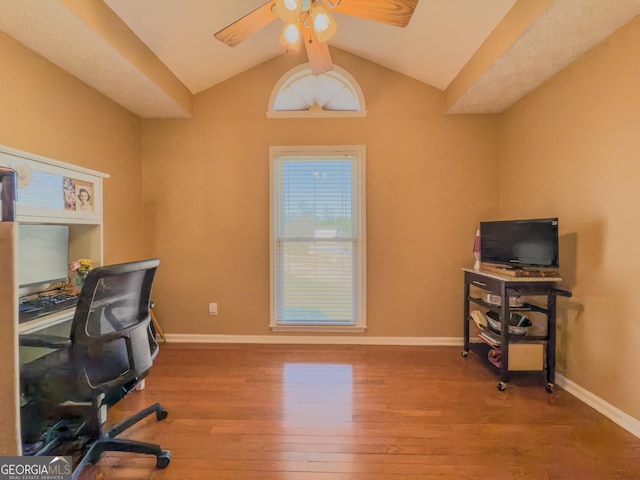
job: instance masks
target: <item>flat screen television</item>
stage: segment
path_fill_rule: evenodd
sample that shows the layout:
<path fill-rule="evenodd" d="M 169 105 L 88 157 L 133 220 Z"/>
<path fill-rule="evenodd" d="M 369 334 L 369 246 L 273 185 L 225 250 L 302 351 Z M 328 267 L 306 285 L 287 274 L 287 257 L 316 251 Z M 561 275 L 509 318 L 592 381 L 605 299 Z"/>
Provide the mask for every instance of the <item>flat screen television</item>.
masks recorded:
<path fill-rule="evenodd" d="M 514 268 L 559 268 L 558 227 L 558 218 L 546 218 L 542 219 L 510 220 L 502 221 L 480 222 L 480 244 L 481 262 L 502 265 L 507 265 Z"/>
<path fill-rule="evenodd" d="M 22 287 L 63 281 L 68 279 L 69 252 L 69 227 L 61 225 L 27 224 L 20 224 L 18 230 L 18 270 L 19 286 Z"/>

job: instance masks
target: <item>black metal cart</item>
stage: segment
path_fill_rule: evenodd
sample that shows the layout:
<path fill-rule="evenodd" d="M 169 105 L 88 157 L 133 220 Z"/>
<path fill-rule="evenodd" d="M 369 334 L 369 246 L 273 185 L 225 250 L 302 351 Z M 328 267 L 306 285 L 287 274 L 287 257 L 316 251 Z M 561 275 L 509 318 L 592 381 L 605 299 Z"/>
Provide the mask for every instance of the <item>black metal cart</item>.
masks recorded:
<path fill-rule="evenodd" d="M 553 392 L 555 388 L 556 344 L 556 304 L 558 296 L 570 297 L 571 293 L 565 290 L 558 289 L 557 285 L 562 279 L 558 277 L 532 276 L 518 277 L 480 270 L 464 269 L 464 345 L 462 354 L 465 358 L 469 351 L 476 348 L 470 340 L 470 325 L 473 321 L 470 316 L 470 304 L 475 304 L 484 309 L 499 312 L 500 332 L 494 332 L 495 340 L 494 348 L 500 351 L 500 361 L 493 364 L 499 369 L 500 378 L 497 387 L 502 392 L 508 384 L 511 370 L 509 360 L 510 347 L 517 344 L 535 343 L 544 344 L 543 369 L 546 375 L 546 391 Z M 509 334 L 509 319 L 511 311 L 530 311 L 545 314 L 547 321 L 546 336 L 518 336 Z M 528 303 L 515 306 L 511 305 L 511 298 L 520 297 L 541 297 L 545 302 L 544 306 Z M 487 300 L 483 295 L 492 295 L 499 296 L 499 303 Z M 477 287 L 473 290 L 482 293 L 471 295 L 472 287 Z M 487 348 L 481 350 L 486 354 Z"/>

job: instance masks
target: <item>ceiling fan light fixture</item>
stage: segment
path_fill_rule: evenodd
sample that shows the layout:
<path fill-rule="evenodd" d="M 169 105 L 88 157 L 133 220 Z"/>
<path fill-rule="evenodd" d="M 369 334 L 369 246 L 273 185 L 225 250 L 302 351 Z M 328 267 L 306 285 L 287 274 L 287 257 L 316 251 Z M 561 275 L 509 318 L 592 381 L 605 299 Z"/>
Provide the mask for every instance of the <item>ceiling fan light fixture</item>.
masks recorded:
<path fill-rule="evenodd" d="M 302 4 L 302 0 L 277 0 L 275 6 L 276 11 L 280 18 L 286 23 L 291 23 L 296 21 L 301 11 Z"/>
<path fill-rule="evenodd" d="M 337 30 L 337 24 L 333 18 L 325 8 L 321 4 L 316 2 L 312 6 L 309 13 L 310 13 L 311 21 L 317 37 L 319 41 L 326 42 L 334 35 Z"/>
<path fill-rule="evenodd" d="M 301 33 L 300 28 L 297 22 L 292 22 L 285 25 L 282 31 L 280 42 L 285 48 L 287 52 L 292 51 L 297 51 L 300 49 L 301 39 Z"/>

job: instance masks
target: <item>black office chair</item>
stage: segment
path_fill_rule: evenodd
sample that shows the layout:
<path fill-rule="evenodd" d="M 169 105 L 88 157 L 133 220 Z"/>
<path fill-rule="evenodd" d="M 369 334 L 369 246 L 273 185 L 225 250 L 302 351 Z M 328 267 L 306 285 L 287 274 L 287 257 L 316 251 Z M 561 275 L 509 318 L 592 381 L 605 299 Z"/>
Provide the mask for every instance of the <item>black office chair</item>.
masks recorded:
<path fill-rule="evenodd" d="M 148 373 L 159 348 L 150 328 L 149 301 L 154 277 L 159 264 L 158 259 L 153 259 L 95 268 L 87 275 L 79 297 L 71 329 L 70 339 L 35 334 L 19 336 L 21 346 L 57 347 L 55 351 L 23 366 L 21 373 L 21 394 L 23 401 L 23 438 L 41 433 L 40 425 L 34 418 L 57 423 L 45 432 L 40 449 L 34 455 L 69 455 L 69 449 L 83 448 L 85 452 L 73 474 L 75 480 L 86 465 L 96 463 L 104 451 L 132 452 L 156 456 L 156 468 L 166 468 L 170 461 L 170 452 L 154 444 L 117 438 L 126 429 L 153 413 L 159 421 L 167 417 L 167 411 L 159 404 L 154 404 L 103 433 L 102 426 L 106 420 L 106 410 L 135 388 Z"/>

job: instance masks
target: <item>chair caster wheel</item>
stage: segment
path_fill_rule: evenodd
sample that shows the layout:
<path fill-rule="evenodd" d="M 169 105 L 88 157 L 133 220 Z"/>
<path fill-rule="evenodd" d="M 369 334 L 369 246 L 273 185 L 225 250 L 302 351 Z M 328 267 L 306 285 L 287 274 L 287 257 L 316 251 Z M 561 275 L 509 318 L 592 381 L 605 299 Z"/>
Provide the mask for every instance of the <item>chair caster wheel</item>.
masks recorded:
<path fill-rule="evenodd" d="M 497 387 L 497 388 L 499 391 L 503 391 L 505 390 L 507 385 L 506 384 L 505 382 L 498 382 Z"/>
<path fill-rule="evenodd" d="M 160 469 L 164 469 L 169 465 L 170 461 L 170 451 L 166 450 L 165 449 L 157 458 L 156 468 Z"/>
<path fill-rule="evenodd" d="M 465 357 L 465 359 L 468 355 L 468 351 L 464 350 L 461 353 L 462 357 Z"/>
<path fill-rule="evenodd" d="M 551 383 L 547 383 L 546 387 L 545 385 L 545 390 L 549 393 L 554 393 L 555 391 L 555 384 Z"/>
<path fill-rule="evenodd" d="M 160 409 L 156 411 L 156 416 L 158 421 L 160 421 L 164 419 L 168 416 L 168 412 L 166 409 L 162 408 L 160 408 Z"/>

